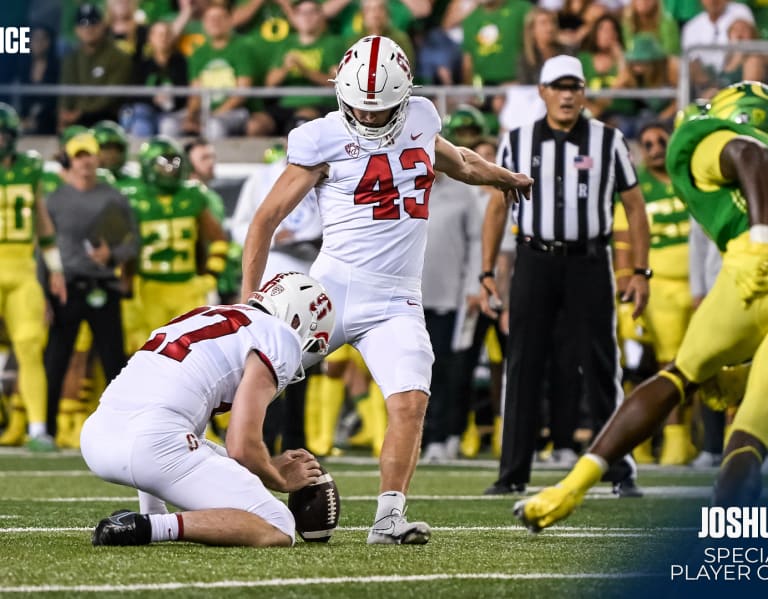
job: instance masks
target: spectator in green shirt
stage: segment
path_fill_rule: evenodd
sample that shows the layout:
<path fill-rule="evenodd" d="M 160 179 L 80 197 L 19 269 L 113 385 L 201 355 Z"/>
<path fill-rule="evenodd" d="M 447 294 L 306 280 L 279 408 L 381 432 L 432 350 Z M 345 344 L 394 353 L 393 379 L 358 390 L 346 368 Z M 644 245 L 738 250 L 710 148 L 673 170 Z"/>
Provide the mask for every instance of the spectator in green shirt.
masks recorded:
<path fill-rule="evenodd" d="M 338 37 L 327 33 L 325 16 L 319 3 L 315 0 L 297 0 L 293 7 L 293 16 L 296 33 L 289 36 L 277 51 L 266 77 L 266 85 L 271 87 L 312 86 L 331 88 L 333 84 L 328 80 L 334 77 L 339 58 L 347 48 Z M 300 122 L 311 120 L 323 115 L 336 107 L 336 99 L 333 94 L 324 96 L 280 96 L 276 104 L 267 108 L 275 128 L 267 129 L 262 121 L 252 116 L 248 132 L 252 135 L 263 135 L 272 133 L 285 134 Z"/>
<path fill-rule="evenodd" d="M 653 35 L 660 44 L 662 49 L 669 55 L 680 55 L 680 36 L 679 27 L 674 17 L 664 10 L 661 0 L 632 0 L 624 9 L 622 21 L 623 35 L 627 47 L 631 47 L 637 34 L 644 33 Z"/>
<path fill-rule="evenodd" d="M 464 61 L 464 83 L 471 84 L 475 76 L 479 77 L 484 85 L 498 85 L 516 81 L 518 58 L 522 53 L 523 43 L 524 19 L 532 4 L 524 0 L 491 0 L 481 4 L 462 21 Z"/>
<path fill-rule="evenodd" d="M 413 70 L 416 66 L 415 53 L 411 39 L 406 32 L 395 27 L 392 22 L 390 12 L 389 3 L 385 0 L 360 0 L 362 20 L 362 29 L 358 34 L 357 32 L 347 39 L 346 47 L 351 47 L 357 40 L 369 35 L 375 35 L 388 37 L 397 43 L 404 51 Z"/>
<path fill-rule="evenodd" d="M 201 96 L 190 96 L 183 119 L 164 119 L 161 123 L 161 133 L 177 138 L 180 133 L 193 134 L 203 133 L 212 140 L 243 133 L 250 114 L 245 96 L 226 95 L 225 88 L 248 88 L 256 82 L 260 82 L 258 63 L 253 58 L 250 45 L 242 38 L 233 33 L 232 21 L 229 9 L 222 5 L 212 3 L 203 14 L 203 26 L 207 37 L 206 42 L 193 53 L 188 62 L 189 77 L 191 86 L 214 91 L 210 96 L 210 112 L 206 123 L 201 122 L 202 100 Z"/>

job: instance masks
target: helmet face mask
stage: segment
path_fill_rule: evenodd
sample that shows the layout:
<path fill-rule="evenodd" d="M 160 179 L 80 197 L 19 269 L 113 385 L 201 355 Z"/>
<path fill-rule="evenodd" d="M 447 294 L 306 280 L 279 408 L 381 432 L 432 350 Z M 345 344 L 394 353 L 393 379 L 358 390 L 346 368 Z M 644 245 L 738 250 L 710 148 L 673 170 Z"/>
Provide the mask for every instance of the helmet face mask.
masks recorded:
<path fill-rule="evenodd" d="M 326 355 L 335 320 L 335 310 L 322 285 L 311 277 L 297 272 L 278 273 L 257 291 L 253 292 L 247 300 L 248 304 L 284 321 L 296 331 L 300 338 L 302 353 L 316 353 Z M 304 378 L 303 368 L 301 367 L 291 382 L 295 382 Z"/>
<path fill-rule="evenodd" d="M 158 136 L 144 143 L 139 150 L 139 160 L 142 178 L 145 182 L 155 186 L 165 191 L 172 192 L 178 190 L 187 177 L 188 165 L 183 152 L 176 142 L 168 138 Z"/>
<path fill-rule="evenodd" d="M 413 89 L 411 70 L 405 54 L 397 44 L 388 38 L 379 36 L 368 36 L 355 43 L 344 55 L 339 65 L 336 77 L 334 81 L 339 109 L 346 127 L 351 134 L 371 140 L 389 141 L 395 139 L 402 129 L 407 113 L 407 105 Z M 392 111 L 386 123 L 380 126 L 371 126 L 360 122 L 354 115 L 353 109 L 370 112 Z"/>
<path fill-rule="evenodd" d="M 16 143 L 20 129 L 20 121 L 15 109 L 6 103 L 0 102 L 0 159 L 3 159 L 13 154 L 16 150 Z"/>
<path fill-rule="evenodd" d="M 768 133 L 768 86 L 760 82 L 750 81 L 742 81 L 742 82 L 729 86 L 720 91 L 712 98 L 710 107 L 708 111 L 709 116 L 748 125 Z"/>

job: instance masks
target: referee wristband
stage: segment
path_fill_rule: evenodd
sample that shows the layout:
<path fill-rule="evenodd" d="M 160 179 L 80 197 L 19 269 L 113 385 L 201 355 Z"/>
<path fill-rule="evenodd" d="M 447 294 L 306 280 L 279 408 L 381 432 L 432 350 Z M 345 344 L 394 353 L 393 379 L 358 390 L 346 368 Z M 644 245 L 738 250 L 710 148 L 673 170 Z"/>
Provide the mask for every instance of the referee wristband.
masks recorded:
<path fill-rule="evenodd" d="M 484 271 L 479 275 L 478 279 L 481 284 L 483 282 L 485 278 L 495 278 L 495 273 L 492 271 Z"/>

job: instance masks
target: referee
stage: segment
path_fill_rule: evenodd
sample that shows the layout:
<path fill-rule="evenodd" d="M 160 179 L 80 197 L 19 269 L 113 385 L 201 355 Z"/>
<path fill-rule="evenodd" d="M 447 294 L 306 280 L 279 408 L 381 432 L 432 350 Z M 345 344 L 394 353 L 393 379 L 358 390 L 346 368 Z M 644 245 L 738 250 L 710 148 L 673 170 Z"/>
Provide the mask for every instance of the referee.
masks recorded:
<path fill-rule="evenodd" d="M 530 479 L 531 465 L 540 424 L 540 401 L 545 373 L 552 351 L 554 325 L 561 310 L 566 320 L 564 334 L 577 344 L 584 389 L 589 402 L 594 430 L 599 430 L 615 409 L 621 393 L 621 376 L 615 332 L 614 284 L 610 244 L 614 193 L 618 193 L 627 213 L 634 271 L 622 300 L 634 302 L 634 317 L 641 315 L 648 298 L 648 263 L 649 231 L 643 199 L 625 140 L 619 131 L 580 114 L 585 101 L 585 80 L 580 60 L 563 54 L 547 60 L 541 70 L 539 92 L 548 109 L 542 119 L 509 132 L 502 138 L 498 154 L 498 164 L 535 178 L 531 201 L 517 203 L 518 240 L 517 257 L 508 306 L 502 306 L 494 278 L 494 269 L 508 210 L 501 200 L 492 201 L 487 208 L 483 227 L 481 279 L 484 311 L 490 314 L 509 309 L 508 373 L 505 398 L 501 461 L 498 479 L 485 494 L 522 493 Z M 607 472 L 604 479 L 614 483 L 613 492 L 622 497 L 641 496 L 634 482 L 636 470 L 631 458 L 626 457 Z"/>

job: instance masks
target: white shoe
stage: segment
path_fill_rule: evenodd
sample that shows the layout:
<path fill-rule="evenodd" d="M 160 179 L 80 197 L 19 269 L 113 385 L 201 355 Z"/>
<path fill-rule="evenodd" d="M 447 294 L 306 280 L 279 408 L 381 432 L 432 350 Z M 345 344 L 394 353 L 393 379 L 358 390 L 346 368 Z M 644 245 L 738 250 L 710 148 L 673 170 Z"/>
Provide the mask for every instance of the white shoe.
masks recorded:
<path fill-rule="evenodd" d="M 432 442 L 427 445 L 421 458 L 422 463 L 431 464 L 440 464 L 446 462 L 446 453 L 444 443 Z"/>
<path fill-rule="evenodd" d="M 431 534 L 431 530 L 428 524 L 421 522 L 408 522 L 404 516 L 400 514 L 397 510 L 393 510 L 392 514 L 379 519 L 374 524 L 370 530 L 367 540 L 367 544 L 425 544 L 429 541 Z"/>
<path fill-rule="evenodd" d="M 720 464 L 722 457 L 721 455 L 706 451 L 702 451 L 690 464 L 692 468 L 707 468 L 716 467 Z"/>
<path fill-rule="evenodd" d="M 553 449 L 550 463 L 553 463 L 566 468 L 571 468 L 578 461 L 579 457 L 575 451 L 569 448 Z"/>
<path fill-rule="evenodd" d="M 453 435 L 455 436 L 449 436 L 445 442 L 444 446 L 446 459 L 451 460 L 455 460 L 459 458 L 460 452 L 461 436 Z"/>

